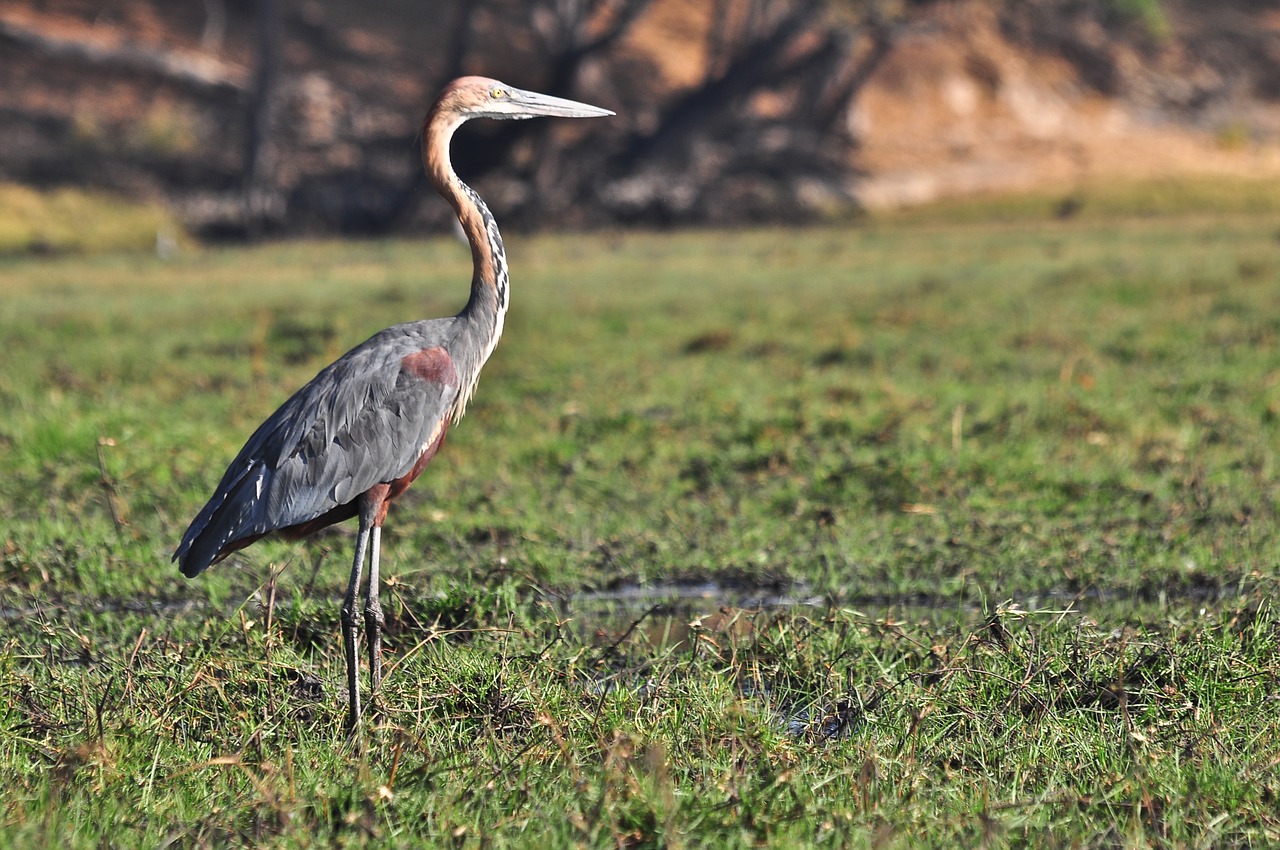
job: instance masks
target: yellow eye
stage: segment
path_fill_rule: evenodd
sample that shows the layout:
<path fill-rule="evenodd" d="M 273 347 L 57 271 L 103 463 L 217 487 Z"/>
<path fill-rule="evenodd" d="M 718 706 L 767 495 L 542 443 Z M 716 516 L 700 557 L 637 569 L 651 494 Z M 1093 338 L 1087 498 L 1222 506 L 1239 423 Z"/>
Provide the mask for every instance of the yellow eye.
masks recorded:
<path fill-rule="evenodd" d="M 499 99 L 505 97 L 507 93 L 501 89 L 493 89 L 490 94 L 491 98 L 495 99 Z"/>

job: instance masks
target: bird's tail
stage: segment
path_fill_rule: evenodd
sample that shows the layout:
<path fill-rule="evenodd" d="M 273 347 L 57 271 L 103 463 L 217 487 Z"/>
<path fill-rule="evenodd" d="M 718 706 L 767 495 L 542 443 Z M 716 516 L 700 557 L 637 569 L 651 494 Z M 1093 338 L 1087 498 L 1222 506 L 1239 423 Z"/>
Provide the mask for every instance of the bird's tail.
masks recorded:
<path fill-rule="evenodd" d="M 172 557 L 185 577 L 193 578 L 228 555 L 261 537 L 266 531 L 256 528 L 255 518 L 265 472 L 261 464 L 255 463 L 242 470 L 230 470 L 208 502 L 192 521 Z"/>

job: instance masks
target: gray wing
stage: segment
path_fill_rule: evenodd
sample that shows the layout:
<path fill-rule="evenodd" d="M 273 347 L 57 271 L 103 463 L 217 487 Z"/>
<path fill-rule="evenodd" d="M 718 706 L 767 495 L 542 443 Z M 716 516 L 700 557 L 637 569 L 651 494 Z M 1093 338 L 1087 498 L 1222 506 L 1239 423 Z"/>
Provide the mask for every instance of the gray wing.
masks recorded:
<path fill-rule="evenodd" d="M 447 419 L 460 390 L 457 374 L 445 350 L 408 325 L 385 330 L 330 365 L 296 393 L 257 429 L 230 465 L 213 496 L 193 521 L 174 555 L 184 575 L 194 576 L 235 548 L 238 541 L 251 541 L 272 531 L 306 523 L 351 503 L 373 485 L 406 476 Z M 435 369 L 412 368 L 424 350 L 433 353 Z"/>

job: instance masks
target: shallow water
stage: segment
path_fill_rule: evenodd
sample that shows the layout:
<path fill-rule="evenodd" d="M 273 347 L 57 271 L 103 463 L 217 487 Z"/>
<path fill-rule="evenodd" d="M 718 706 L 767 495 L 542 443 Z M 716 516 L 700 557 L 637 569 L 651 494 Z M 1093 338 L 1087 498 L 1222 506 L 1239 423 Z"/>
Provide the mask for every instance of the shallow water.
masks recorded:
<path fill-rule="evenodd" d="M 1147 609 L 1220 605 L 1247 593 L 1243 590 L 1207 586 L 1136 593 L 1124 590 L 1047 590 L 1008 600 L 970 600 L 928 595 L 894 596 L 880 594 L 846 595 L 834 600 L 802 582 L 785 588 L 752 586 L 709 581 L 631 584 L 600 590 L 542 595 L 542 600 L 552 605 L 559 615 L 583 623 L 612 627 L 641 618 L 654 621 L 697 620 L 730 611 L 757 613 L 797 609 L 817 612 L 832 609 L 855 612 L 876 621 L 887 617 L 904 622 L 972 622 L 998 606 L 1041 615 L 1098 614 L 1113 606 Z M 176 617 L 208 610 L 213 606 L 203 597 L 175 597 L 160 599 L 68 599 L 49 601 L 28 598 L 20 603 L 0 606 L 0 624 L 77 611 L 93 615 L 128 614 Z M 230 617 L 243 606 L 236 605 L 221 612 Z M 276 599 L 277 610 L 288 608 L 288 600 Z"/>

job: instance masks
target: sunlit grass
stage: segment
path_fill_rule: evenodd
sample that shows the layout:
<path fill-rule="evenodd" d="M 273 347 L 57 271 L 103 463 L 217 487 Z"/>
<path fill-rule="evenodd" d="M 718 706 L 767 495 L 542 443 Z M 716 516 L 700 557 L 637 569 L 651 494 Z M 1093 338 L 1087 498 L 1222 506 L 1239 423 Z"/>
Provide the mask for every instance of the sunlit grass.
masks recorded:
<path fill-rule="evenodd" d="M 158 240 L 160 251 L 175 250 L 182 241 L 181 231 L 175 220 L 160 207 L 122 199 L 105 194 L 66 188 L 45 192 L 14 184 L 0 184 L 0 256 L 27 254 L 92 254 L 127 251 L 156 251 Z"/>
<path fill-rule="evenodd" d="M 1257 179 L 1219 175 L 1173 177 L 1133 181 L 1118 179 L 1085 182 L 1074 188 L 1014 194 L 962 197 L 878 214 L 879 218 L 904 224 L 988 224 L 1060 220 L 1109 221 L 1164 217 L 1182 218 L 1280 214 L 1280 182 L 1273 179 Z"/>

